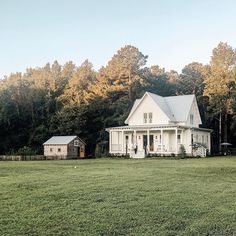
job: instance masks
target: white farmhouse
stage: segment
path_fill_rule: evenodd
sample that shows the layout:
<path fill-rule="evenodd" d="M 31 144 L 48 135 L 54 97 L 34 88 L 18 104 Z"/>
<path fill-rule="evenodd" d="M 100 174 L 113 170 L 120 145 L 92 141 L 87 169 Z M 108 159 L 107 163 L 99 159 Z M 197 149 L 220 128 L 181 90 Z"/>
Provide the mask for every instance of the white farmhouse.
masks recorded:
<path fill-rule="evenodd" d="M 125 122 L 126 126 L 114 127 L 105 129 L 109 132 L 109 154 L 122 155 L 127 154 L 133 157 L 140 158 L 144 157 L 148 154 L 167 155 L 175 154 L 176 155 L 180 153 L 180 145 L 184 146 L 187 155 L 198 155 L 205 156 L 207 148 L 210 153 L 210 137 L 211 129 L 199 128 L 199 125 L 202 124 L 200 115 L 195 95 L 187 95 L 163 97 L 149 92 L 146 92 L 141 99 L 136 100 Z M 200 148 L 196 148 L 197 145 Z"/>

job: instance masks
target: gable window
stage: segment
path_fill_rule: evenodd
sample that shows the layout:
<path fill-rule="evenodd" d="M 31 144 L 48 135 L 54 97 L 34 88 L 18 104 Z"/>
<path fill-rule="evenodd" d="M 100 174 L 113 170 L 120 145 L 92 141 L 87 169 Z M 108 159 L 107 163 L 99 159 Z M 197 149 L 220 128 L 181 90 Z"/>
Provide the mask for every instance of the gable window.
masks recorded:
<path fill-rule="evenodd" d="M 152 113 L 148 113 L 149 117 L 149 123 L 152 123 L 152 116 L 153 118 Z"/>
<path fill-rule="evenodd" d="M 79 140 L 75 140 L 74 142 L 74 146 L 79 146 Z"/>
<path fill-rule="evenodd" d="M 147 113 L 144 113 L 143 115 L 144 123 L 147 123 Z"/>
<path fill-rule="evenodd" d="M 194 118 L 193 114 L 190 114 L 190 123 L 192 126 L 194 122 Z"/>
<path fill-rule="evenodd" d="M 148 123 L 152 123 L 153 115 L 153 113 L 149 112 L 151 113 L 143 113 L 143 122 L 144 124 Z"/>

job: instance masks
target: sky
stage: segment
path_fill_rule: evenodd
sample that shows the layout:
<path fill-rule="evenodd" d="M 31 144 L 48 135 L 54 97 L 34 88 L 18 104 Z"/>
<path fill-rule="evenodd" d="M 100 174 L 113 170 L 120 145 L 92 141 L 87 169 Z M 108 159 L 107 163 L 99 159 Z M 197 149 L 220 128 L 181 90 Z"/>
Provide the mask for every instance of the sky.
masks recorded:
<path fill-rule="evenodd" d="M 30 67 L 40 67 L 49 62 L 56 60 L 61 64 L 71 60 L 78 65 L 88 58 L 93 64 L 97 71 L 101 66 L 105 66 L 118 49 L 126 45 L 132 45 L 138 48 L 144 55 L 148 55 L 147 66 L 158 65 L 168 70 L 174 70 L 181 72 L 184 66 L 194 61 L 205 63 L 209 63 L 212 50 L 220 41 L 227 42 L 232 46 L 236 48 L 236 0 L 230 0 L 103 0 L 0 0 L 0 78 L 15 72 L 23 72 Z"/>

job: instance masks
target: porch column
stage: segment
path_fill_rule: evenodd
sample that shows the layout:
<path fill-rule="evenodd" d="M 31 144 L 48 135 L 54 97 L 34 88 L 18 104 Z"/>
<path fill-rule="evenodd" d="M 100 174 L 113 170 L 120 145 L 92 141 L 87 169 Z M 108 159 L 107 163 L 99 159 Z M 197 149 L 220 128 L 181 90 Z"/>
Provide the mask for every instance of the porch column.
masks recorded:
<path fill-rule="evenodd" d="M 181 131 L 181 141 L 180 141 L 182 145 L 183 143 L 183 128 Z"/>
<path fill-rule="evenodd" d="M 149 130 L 147 130 L 147 153 L 149 153 L 150 147 L 150 143 Z"/>
<path fill-rule="evenodd" d="M 163 153 L 163 129 L 161 129 L 161 153 Z"/>
<path fill-rule="evenodd" d="M 178 154 L 178 129 L 176 127 L 175 129 L 176 143 L 176 154 Z"/>
<path fill-rule="evenodd" d="M 122 137 L 121 138 L 122 143 L 121 146 L 122 150 L 121 150 L 123 153 L 124 149 L 124 131 L 122 129 L 121 134 Z"/>
<path fill-rule="evenodd" d="M 137 144 L 137 137 L 136 130 L 134 130 L 134 136 L 133 143 L 136 144 Z"/>
<path fill-rule="evenodd" d="M 112 149 L 112 132 L 110 129 L 109 134 L 109 150 L 111 153 Z"/>

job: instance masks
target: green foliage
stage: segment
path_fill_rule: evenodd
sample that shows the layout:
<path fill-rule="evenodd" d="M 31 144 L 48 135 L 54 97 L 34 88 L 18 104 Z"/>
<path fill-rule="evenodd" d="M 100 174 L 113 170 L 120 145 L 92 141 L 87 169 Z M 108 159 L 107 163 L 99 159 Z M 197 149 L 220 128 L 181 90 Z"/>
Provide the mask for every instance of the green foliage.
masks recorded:
<path fill-rule="evenodd" d="M 20 148 L 16 151 L 12 150 L 7 154 L 12 155 L 16 155 L 25 156 L 36 155 L 36 151 L 29 147 L 25 146 Z"/>
<path fill-rule="evenodd" d="M 186 150 L 183 144 L 181 144 L 179 148 L 179 156 L 182 158 L 186 157 Z"/>
<path fill-rule="evenodd" d="M 236 85 L 235 81 L 236 75 L 235 63 L 231 46 L 221 43 L 213 52 L 211 65 L 207 66 L 194 62 L 185 66 L 180 75 L 175 71 L 167 71 L 157 65 L 145 67 L 148 56 L 144 55 L 138 48 L 128 45 L 118 50 L 105 66 L 95 71 L 91 62 L 85 60 L 81 65 L 77 66 L 70 61 L 61 66 L 56 60 L 52 64 L 48 63 L 44 67 L 28 68 L 25 73 L 16 73 L 10 75 L 0 82 L 0 154 L 4 154 L 10 150 L 16 151 L 23 146 L 29 146 L 38 153 L 42 153 L 42 143 L 52 135 L 79 135 L 87 144 L 87 154 L 94 155 L 95 151 L 101 155 L 105 152 L 103 143 L 108 141 L 108 135 L 104 128 L 119 125 L 123 125 L 135 99 L 139 98 L 147 91 L 166 96 L 195 93 L 201 113 L 203 125 L 217 131 L 217 118 L 221 110 L 228 111 L 227 126 L 229 130 L 229 142 L 235 141 L 236 129 L 236 101 Z M 213 144 L 217 136 L 213 132 Z"/>

